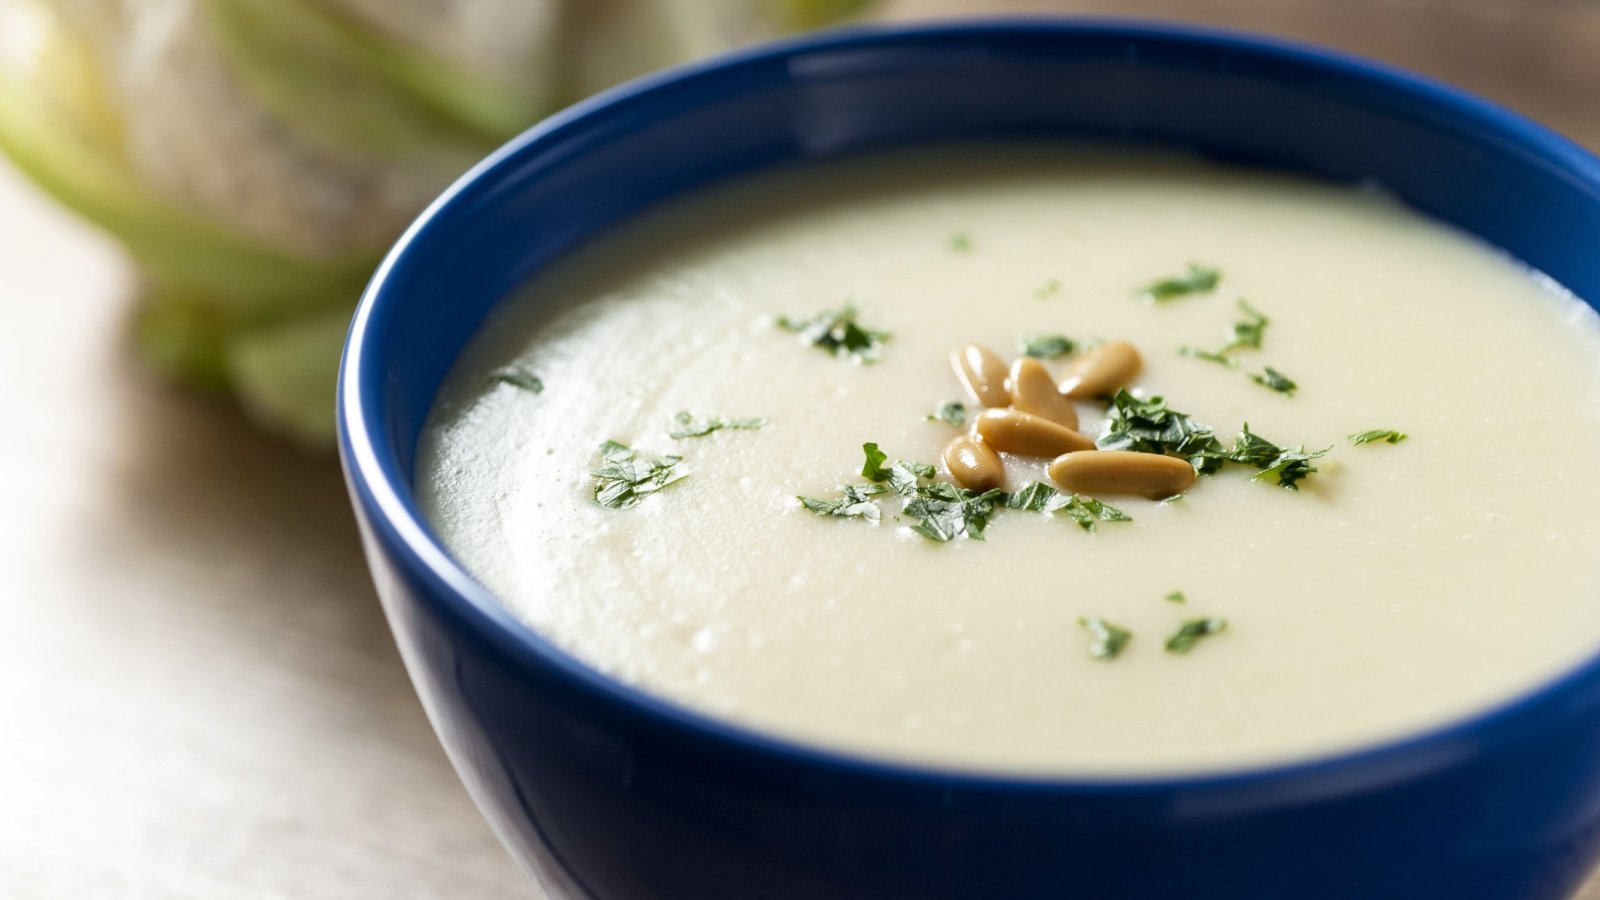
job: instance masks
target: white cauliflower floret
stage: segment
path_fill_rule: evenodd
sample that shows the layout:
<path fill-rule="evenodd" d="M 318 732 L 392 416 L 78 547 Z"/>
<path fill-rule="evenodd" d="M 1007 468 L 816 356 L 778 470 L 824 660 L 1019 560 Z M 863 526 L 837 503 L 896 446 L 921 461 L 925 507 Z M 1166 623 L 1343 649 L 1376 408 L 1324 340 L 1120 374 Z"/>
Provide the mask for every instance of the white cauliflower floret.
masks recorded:
<path fill-rule="evenodd" d="M 481 146 L 458 140 L 454 146 L 419 147 L 415 153 L 387 158 L 334 147 L 273 114 L 245 84 L 223 54 L 200 0 L 125 0 L 120 5 L 121 27 L 112 34 L 97 34 L 95 43 L 119 109 L 137 112 L 123 117 L 123 153 L 136 175 L 170 199 L 243 234 L 296 255 L 336 257 L 380 251 L 433 195 L 481 152 Z M 92 19 L 105 1 L 75 0 L 63 11 Z"/>
<path fill-rule="evenodd" d="M 562 20 L 571 4 L 552 0 L 328 0 L 355 20 L 380 33 L 502 83 L 542 78 L 559 36 Z M 590 5 L 615 5 L 615 0 L 588 0 Z"/>
<path fill-rule="evenodd" d="M 0 148 L 44 187 L 122 239 L 150 282 L 138 331 L 146 355 L 162 367 L 196 381 L 229 386 L 261 420 L 318 445 L 332 436 L 334 375 L 341 338 L 361 284 L 384 250 L 428 201 L 476 159 L 562 104 L 637 74 L 745 41 L 841 17 L 870 0 L 0 0 Z"/>

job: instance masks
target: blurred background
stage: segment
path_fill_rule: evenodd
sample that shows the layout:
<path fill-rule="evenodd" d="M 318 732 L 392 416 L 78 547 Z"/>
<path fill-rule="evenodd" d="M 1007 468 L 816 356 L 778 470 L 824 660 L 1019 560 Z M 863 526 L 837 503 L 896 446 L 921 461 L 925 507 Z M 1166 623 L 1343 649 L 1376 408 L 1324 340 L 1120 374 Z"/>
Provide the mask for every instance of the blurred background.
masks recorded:
<path fill-rule="evenodd" d="M 628 75 L 749 40 L 824 24 L 850 14 L 878 21 L 1020 12 L 1158 18 L 1219 25 L 1325 44 L 1421 71 L 1477 91 L 1600 150 L 1600 0 L 911 0 L 802 2 L 619 0 L 0 0 L 0 453 L 8 511 L 0 528 L 0 896 L 12 900 L 88 898 L 536 898 L 471 806 L 422 717 L 369 585 L 329 441 L 331 372 L 349 308 L 376 255 L 429 197 L 476 157 L 562 103 Z"/>

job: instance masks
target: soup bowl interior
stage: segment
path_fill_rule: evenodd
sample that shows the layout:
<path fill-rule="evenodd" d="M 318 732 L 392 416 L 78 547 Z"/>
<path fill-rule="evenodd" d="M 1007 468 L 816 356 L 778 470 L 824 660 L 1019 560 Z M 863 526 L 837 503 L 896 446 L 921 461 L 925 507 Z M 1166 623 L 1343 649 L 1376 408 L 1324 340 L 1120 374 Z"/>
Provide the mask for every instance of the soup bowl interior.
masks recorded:
<path fill-rule="evenodd" d="M 553 259 L 644 207 L 710 182 L 776 164 L 955 141 L 1055 138 L 1138 143 L 1347 183 L 1375 182 L 1415 209 L 1478 235 L 1586 298 L 1600 297 L 1600 162 L 1555 134 L 1468 95 L 1378 66 L 1276 42 L 1214 32 L 1112 23 L 1038 21 L 850 31 L 777 45 L 635 83 L 573 108 L 528 132 L 467 174 L 410 228 L 374 278 L 353 325 L 339 385 L 341 451 L 374 576 L 411 676 L 462 778 L 511 851 L 557 895 L 598 900 L 843 897 L 1562 897 L 1591 862 L 1600 818 L 1600 662 L 1592 662 L 1524 698 L 1445 728 L 1332 759 L 1220 775 L 1122 780 L 1031 779 L 918 769 L 796 746 L 685 711 L 597 674 L 513 619 L 439 545 L 410 494 L 415 452 L 431 403 L 454 360 L 497 303 Z"/>

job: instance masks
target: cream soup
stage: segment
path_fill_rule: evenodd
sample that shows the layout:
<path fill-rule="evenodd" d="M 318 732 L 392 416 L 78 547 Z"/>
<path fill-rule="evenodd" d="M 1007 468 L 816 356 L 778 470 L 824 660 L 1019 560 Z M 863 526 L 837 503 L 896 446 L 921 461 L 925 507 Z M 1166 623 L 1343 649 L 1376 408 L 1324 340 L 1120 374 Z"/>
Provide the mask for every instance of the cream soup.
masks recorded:
<path fill-rule="evenodd" d="M 543 272 L 484 328 L 445 384 L 419 449 L 416 483 L 425 512 L 452 553 L 521 619 L 591 666 L 690 708 L 797 741 L 886 758 L 971 769 L 1087 775 L 1213 770 L 1326 754 L 1438 724 L 1526 691 L 1600 649 L 1600 502 L 1600 327 L 1587 307 L 1490 248 L 1370 192 L 1165 157 L 1045 146 L 923 151 L 785 171 L 728 183 L 644 215 Z M 978 344 L 1009 363 L 1029 336 L 1053 379 L 1102 342 L 1128 341 L 1143 359 L 1123 403 L 1155 396 L 1210 427 L 1228 453 L 1243 425 L 1283 449 L 1305 448 L 1297 478 L 1230 461 L 1172 501 L 1087 492 L 1075 510 L 994 509 L 982 536 L 933 541 L 896 492 L 861 476 L 866 441 L 895 459 L 935 465 L 963 429 L 933 414 L 954 399 L 979 412 L 950 365 L 951 351 Z M 600 444 L 621 442 L 681 478 L 621 509 L 596 502 Z M 853 303 L 870 338 L 835 330 L 876 362 L 831 353 L 803 328 L 815 314 Z M 1006 490 L 1048 480 L 1048 459 L 1002 454 Z M 1069 400 L 1088 439 L 1104 434 L 1106 401 Z M 839 517 L 813 511 L 839 508 L 842 484 L 875 485 Z M 1408 437 L 1354 444 L 1351 435 L 1391 429 Z M 732 427 L 674 439 L 716 417 Z M 1097 517 L 1096 498 L 1132 520 Z"/>

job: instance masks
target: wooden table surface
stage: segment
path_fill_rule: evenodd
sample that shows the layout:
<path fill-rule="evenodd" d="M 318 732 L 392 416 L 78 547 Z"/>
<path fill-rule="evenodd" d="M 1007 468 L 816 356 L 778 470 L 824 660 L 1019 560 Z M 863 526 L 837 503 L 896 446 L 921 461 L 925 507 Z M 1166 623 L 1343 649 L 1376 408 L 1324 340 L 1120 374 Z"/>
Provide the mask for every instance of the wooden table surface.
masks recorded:
<path fill-rule="evenodd" d="M 335 463 L 256 436 L 227 405 L 163 385 L 130 357 L 124 336 L 132 283 L 116 248 L 53 207 L 10 171 L 0 167 L 0 385 L 0 464 L 6 508 L 0 535 L 0 896 L 12 900 L 96 898 L 243 900 L 349 898 L 538 898 L 539 892 L 521 878 L 471 806 L 421 715 L 368 582 Z M 1207 21 L 1338 45 L 1456 81 L 1523 110 L 1596 148 L 1600 140 L 1600 3 L 1582 0 L 1167 0 L 1118 3 L 901 0 L 893 16 L 1006 10 L 1105 11 Z M 1581 896 L 1600 900 L 1598 882 Z"/>

